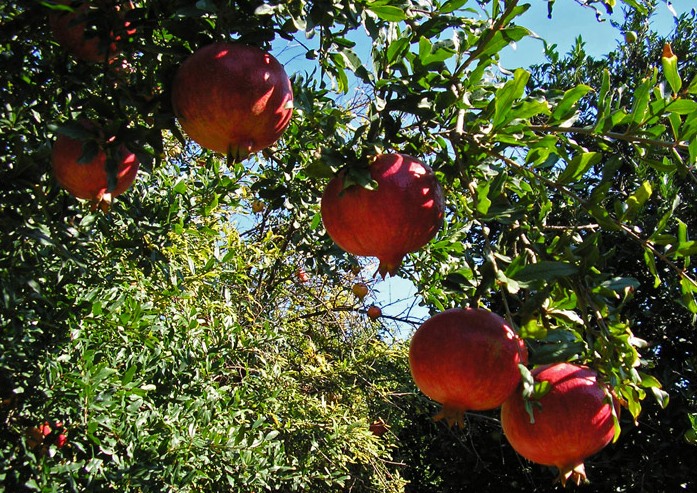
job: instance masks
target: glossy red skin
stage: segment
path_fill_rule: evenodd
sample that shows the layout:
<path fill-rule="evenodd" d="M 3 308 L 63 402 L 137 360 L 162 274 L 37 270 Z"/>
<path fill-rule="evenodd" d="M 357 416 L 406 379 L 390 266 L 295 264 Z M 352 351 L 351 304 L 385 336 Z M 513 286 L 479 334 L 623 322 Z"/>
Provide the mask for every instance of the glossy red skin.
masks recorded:
<path fill-rule="evenodd" d="M 116 42 L 120 37 L 112 32 L 108 36 L 86 36 L 86 27 L 85 17 L 89 8 L 89 2 L 85 2 L 77 7 L 73 12 L 56 11 L 49 14 L 49 24 L 55 40 L 67 51 L 83 61 L 97 63 L 114 59 L 118 53 Z M 135 31 L 128 29 L 129 22 L 124 22 L 124 29 L 131 34 Z M 70 4 L 70 0 L 65 0 L 61 3 Z"/>
<path fill-rule="evenodd" d="M 239 44 L 215 43 L 201 48 L 186 59 L 178 69 L 173 83 L 172 98 L 173 109 L 180 124 L 189 137 L 202 146 L 213 151 L 230 155 L 236 159 L 242 159 L 275 143 L 289 124 L 292 114 L 293 95 L 290 81 L 282 65 L 271 55 L 255 47 Z"/>
<path fill-rule="evenodd" d="M 445 418 L 461 420 L 464 412 L 470 410 L 487 410 L 496 408 L 514 392 L 521 380 L 518 364 L 527 364 L 527 350 L 523 340 L 518 337 L 506 321 L 498 315 L 483 309 L 461 309 L 457 308 L 444 311 L 432 317 L 422 324 L 412 337 L 409 352 L 409 362 L 412 376 L 418 388 L 431 399 L 442 404 Z"/>
<path fill-rule="evenodd" d="M 557 467 L 562 477 L 569 476 L 574 470 L 585 479 L 583 468 L 584 459 L 598 452 L 613 440 L 614 432 L 614 419 L 606 388 L 597 382 L 597 373 L 588 367 L 566 363 L 557 363 L 536 368 L 532 373 L 535 381 L 549 381 L 552 389 L 538 400 L 542 408 L 534 406 L 534 424 L 530 422 L 530 417 L 526 410 L 521 392 L 515 392 L 501 407 L 501 423 L 505 434 L 512 447 L 522 456 L 536 463 Z"/>
<path fill-rule="evenodd" d="M 321 214 L 325 229 L 334 242 L 344 250 L 355 255 L 377 257 L 380 262 L 379 272 L 383 276 L 396 274 L 404 256 L 421 248 L 435 236 L 443 223 L 444 203 L 442 190 L 431 168 L 415 158 L 404 154 L 384 154 L 376 157 L 370 168 L 371 177 L 379 184 L 377 190 L 369 190 L 357 185 L 344 189 L 344 172 L 340 173 L 329 182 L 323 194 L 321 202 Z"/>
<path fill-rule="evenodd" d="M 97 203 L 101 201 L 103 197 L 107 192 L 106 153 L 100 150 L 90 162 L 82 164 L 78 162 L 83 152 L 83 142 L 61 135 L 57 139 L 52 148 L 52 164 L 55 177 L 59 184 L 74 196 Z M 125 146 L 121 146 L 117 175 L 117 184 L 114 190 L 110 191 L 112 197 L 119 195 L 127 190 L 135 180 L 139 166 L 139 162 L 134 154 L 128 150 Z"/>

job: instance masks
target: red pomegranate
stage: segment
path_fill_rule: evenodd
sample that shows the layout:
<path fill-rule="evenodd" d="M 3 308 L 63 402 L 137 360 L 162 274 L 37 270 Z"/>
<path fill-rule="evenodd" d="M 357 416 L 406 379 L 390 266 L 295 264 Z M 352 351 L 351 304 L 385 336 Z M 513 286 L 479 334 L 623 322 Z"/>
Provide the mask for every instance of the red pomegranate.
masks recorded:
<path fill-rule="evenodd" d="M 442 404 L 442 409 L 435 419 L 446 419 L 450 425 L 456 424 L 463 425 L 464 412 L 470 410 L 489 410 L 500 406 L 515 390 L 521 379 L 518 364 L 527 364 L 527 350 L 524 343 L 502 317 L 486 310 L 470 308 L 462 309 L 457 308 L 444 311 L 432 317 L 422 324 L 412 337 L 409 352 L 409 362 L 412 376 L 417 386 L 425 395 Z"/>
<path fill-rule="evenodd" d="M 443 222 L 444 203 L 442 190 L 431 168 L 415 158 L 404 154 L 384 154 L 376 157 L 370 167 L 371 178 L 379 184 L 377 190 L 369 190 L 357 185 L 344 189 L 345 171 L 341 172 L 328 183 L 321 200 L 321 213 L 324 226 L 332 240 L 344 250 L 355 255 L 377 257 L 380 262 L 378 272 L 383 276 L 396 274 L 404 256 L 422 247 L 436 235 Z"/>
<path fill-rule="evenodd" d="M 271 55 L 255 47 L 239 44 L 215 43 L 199 49 L 185 60 L 179 68 L 173 81 L 172 100 L 174 112 L 185 132 L 202 147 L 228 155 L 238 160 L 276 143 L 291 120 L 293 96 L 290 81 L 282 65 Z"/>
<path fill-rule="evenodd" d="M 376 305 L 372 305 L 368 308 L 367 312 L 367 316 L 372 320 L 376 320 L 382 316 L 382 312 L 380 308 Z"/>
<path fill-rule="evenodd" d="M 534 423 L 528 413 L 521 392 L 514 392 L 501 407 L 501 422 L 504 433 L 513 448 L 522 456 L 536 463 L 557 467 L 560 473 L 559 480 L 565 485 L 569 480 L 579 485 L 586 477 L 583 460 L 598 452 L 613 440 L 615 429 L 615 420 L 613 416 L 612 398 L 606 387 L 598 383 L 596 372 L 587 367 L 566 363 L 557 363 L 536 368 L 532 373 L 536 382 L 549 382 L 550 390 L 532 404 Z M 619 414 L 619 408 L 615 403 L 615 412 Z"/>
<path fill-rule="evenodd" d="M 86 1 L 77 4 L 73 11 L 54 11 L 49 14 L 49 24 L 55 40 L 66 50 L 79 59 L 88 62 L 100 62 L 113 60 L 118 53 L 117 43 L 123 39 L 123 35 L 133 35 L 135 31 L 128 21 L 123 21 L 123 12 L 131 8 L 130 2 L 108 6 L 105 2 Z M 108 35 L 104 34 L 91 35 L 86 32 L 86 19 L 91 3 L 99 4 L 104 3 L 104 7 L 112 11 L 113 26 Z M 69 0 L 59 0 L 61 4 L 68 5 L 73 3 Z"/>
<path fill-rule="evenodd" d="M 119 146 L 119 151 L 116 187 L 112 190 L 108 190 L 108 182 L 106 169 L 107 159 L 107 154 L 101 147 L 93 159 L 86 163 L 79 162 L 83 152 L 83 142 L 61 134 L 54 144 L 52 150 L 52 163 L 54 175 L 59 184 L 73 195 L 81 199 L 90 200 L 93 204 L 93 208 L 100 206 L 104 211 L 109 205 L 112 198 L 126 191 L 134 182 L 139 166 L 139 162 L 134 154 L 123 145 Z M 86 122 L 81 123 L 86 128 L 94 128 L 93 124 Z"/>

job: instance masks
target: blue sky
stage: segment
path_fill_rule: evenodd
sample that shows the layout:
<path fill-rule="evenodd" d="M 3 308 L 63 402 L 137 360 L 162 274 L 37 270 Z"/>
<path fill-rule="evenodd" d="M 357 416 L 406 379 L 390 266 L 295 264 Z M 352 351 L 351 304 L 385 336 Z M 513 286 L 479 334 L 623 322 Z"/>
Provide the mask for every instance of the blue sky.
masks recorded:
<path fill-rule="evenodd" d="M 561 54 L 568 53 L 579 34 L 584 38 L 586 52 L 593 56 L 600 56 L 609 52 L 616 48 L 618 43 L 623 41 L 623 34 L 614 29 L 609 21 L 598 22 L 592 9 L 582 7 L 572 0 L 557 0 L 554 6 L 552 19 L 547 18 L 547 2 L 543 0 L 532 0 L 530 9 L 517 19 L 517 23 L 526 27 L 551 44 L 557 44 L 558 50 Z M 514 47 L 509 47 L 502 55 L 502 65 L 507 68 L 525 67 L 544 61 L 543 42 L 537 39 L 525 38 Z M 651 29 L 661 34 L 667 34 L 675 27 L 674 18 L 665 1 L 659 0 L 656 13 L 650 22 Z M 672 7 L 679 15 L 697 6 L 696 0 L 673 0 Z M 612 18 L 617 21 L 621 21 L 623 17 L 619 0 Z"/>

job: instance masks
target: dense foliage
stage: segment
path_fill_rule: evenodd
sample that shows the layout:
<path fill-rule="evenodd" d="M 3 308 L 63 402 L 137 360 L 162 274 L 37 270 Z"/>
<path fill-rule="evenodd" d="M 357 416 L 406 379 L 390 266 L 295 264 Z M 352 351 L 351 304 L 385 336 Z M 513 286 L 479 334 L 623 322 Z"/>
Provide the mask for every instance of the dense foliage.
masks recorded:
<path fill-rule="evenodd" d="M 56 42 L 47 18 L 80 2 L 13 0 L 0 4 L 0 487 L 7 491 L 552 491 L 554 472 L 518 457 L 502 435 L 498 411 L 466 413 L 464 431 L 431 420 L 438 406 L 416 390 L 407 363 L 409 336 L 419 321 L 406 316 L 367 317 L 381 285 L 371 260 L 348 255 L 333 243 L 321 225 L 320 198 L 330 178 L 342 170 L 355 186 L 372 187 L 367 163 L 379 152 L 404 152 L 431 166 L 445 191 L 445 223 L 434 240 L 405 258 L 398 275 L 413 282 L 431 314 L 453 307 L 484 307 L 505 317 L 528 344 L 530 365 L 568 360 L 591 366 L 624 403 L 613 444 L 586 461 L 590 491 L 681 491 L 697 487 L 697 355 L 694 333 L 697 285 L 695 229 L 697 186 L 697 37 L 695 11 L 678 19 L 668 40 L 649 30 L 653 0 L 625 0 L 626 15 L 617 35 L 632 32 L 606 58 L 592 59 L 581 42 L 566 56 L 547 46 L 547 63 L 531 68 L 501 67 L 500 52 L 511 43 L 533 34 L 519 22 L 528 5 L 516 0 L 409 0 L 317 1 L 134 0 L 121 12 L 130 29 L 120 33 L 117 52 L 96 63 L 77 59 Z M 215 41 L 237 41 L 271 51 L 292 78 L 294 114 L 280 141 L 242 161 L 199 148 L 180 130 L 170 99 L 176 69 L 194 50 Z M 59 135 L 83 139 L 82 119 L 90 119 L 137 155 L 141 165 L 135 184 L 104 212 L 74 198 L 57 184 L 51 169 L 51 148 Z M 89 10 L 87 35 L 104 34 L 115 1 L 99 0 Z M 614 0 L 578 1 L 600 16 L 617 7 Z M 350 289 L 356 282 L 369 285 L 370 295 L 360 300 Z M 107 159 L 108 183 L 115 184 L 116 161 Z"/>

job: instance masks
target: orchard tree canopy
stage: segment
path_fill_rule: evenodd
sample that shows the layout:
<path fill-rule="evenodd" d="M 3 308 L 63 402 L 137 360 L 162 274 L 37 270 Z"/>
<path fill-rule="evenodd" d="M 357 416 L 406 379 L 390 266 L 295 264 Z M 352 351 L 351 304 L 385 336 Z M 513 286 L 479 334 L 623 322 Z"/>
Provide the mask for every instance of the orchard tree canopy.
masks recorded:
<path fill-rule="evenodd" d="M 674 19 L 674 30 L 665 36 L 650 30 L 657 0 L 549 0 L 549 23 L 563 15 L 560 4 L 578 3 L 580 13 L 613 24 L 618 38 L 611 53 L 597 59 L 585 53 L 582 35 L 568 54 L 545 42 L 545 62 L 531 67 L 505 66 L 500 55 L 509 45 L 535 35 L 520 18 L 531 6 L 518 0 L 246 0 L 9 0 L 0 4 L 0 485 L 4 491 L 347 491 L 358 492 L 553 491 L 556 470 L 518 456 L 503 434 L 498 409 L 466 412 L 461 429 L 433 419 L 439 405 L 420 392 L 410 375 L 409 338 L 425 319 L 381 305 L 384 282 L 373 257 L 346 253 L 326 232 L 321 207 L 323 191 L 335 176 L 343 178 L 343 193 L 388 191 L 370 172 L 377 155 L 411 155 L 433 170 L 444 204 L 425 245 L 403 253 L 419 214 L 390 216 L 405 203 L 393 199 L 355 212 L 361 231 L 397 229 L 387 248 L 405 254 L 401 264 L 382 270 L 416 285 L 418 303 L 432 316 L 451 308 L 483 308 L 501 316 L 524 341 L 528 355 L 517 392 L 530 397 L 532 370 L 542 364 L 569 362 L 591 367 L 619 405 L 612 443 L 586 460 L 587 491 L 690 491 L 697 487 L 697 352 L 695 345 L 697 224 L 697 18 L 694 10 Z M 285 70 L 241 69 L 222 50 L 188 79 L 200 92 L 174 83 L 180 66 L 195 52 L 213 43 L 252 46 L 269 65 L 271 54 Z M 231 125 L 241 144 L 221 153 L 204 148 L 188 125 L 201 114 Z M 250 104 L 249 118 L 226 112 L 253 97 L 273 102 L 288 83 L 293 99 L 280 98 L 273 115 Z M 226 84 L 243 89 L 231 96 L 218 85 L 228 67 L 238 67 Z M 249 132 L 274 138 L 257 150 Z M 101 178 L 105 184 L 81 195 L 75 191 Z M 190 106 L 173 103 L 173 95 L 183 92 Z M 201 133 L 213 136 L 220 128 L 210 123 Z M 132 186 L 126 176 L 140 165 Z M 61 176 L 66 161 L 78 166 Z M 607 20 L 620 8 L 623 20 Z"/>

